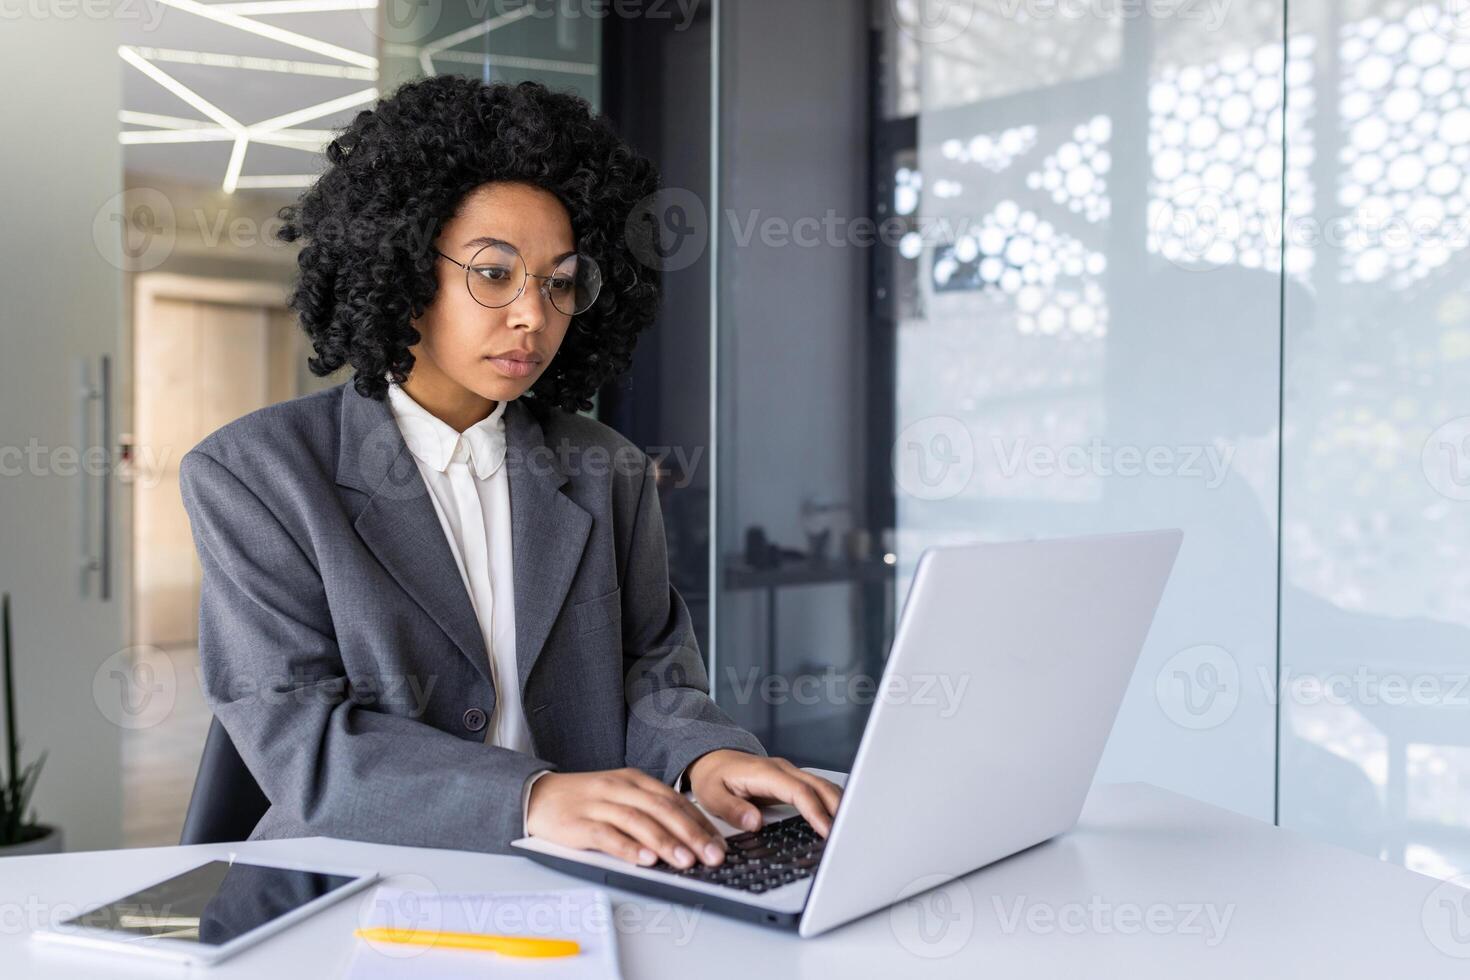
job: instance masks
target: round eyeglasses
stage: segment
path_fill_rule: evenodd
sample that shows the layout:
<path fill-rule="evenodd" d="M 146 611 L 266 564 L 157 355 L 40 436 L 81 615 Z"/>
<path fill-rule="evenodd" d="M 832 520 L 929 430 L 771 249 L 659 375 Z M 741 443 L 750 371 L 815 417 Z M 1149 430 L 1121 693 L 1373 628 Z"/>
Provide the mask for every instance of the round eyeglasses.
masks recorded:
<path fill-rule="evenodd" d="M 552 273 L 544 276 L 530 273 L 520 253 L 510 243 L 496 242 L 482 246 L 467 263 L 460 262 L 435 248 L 437 254 L 465 269 L 467 289 L 474 300 L 487 308 L 505 307 L 520 297 L 529 278 L 541 279 L 540 292 L 560 312 L 569 316 L 580 314 L 590 308 L 600 292 L 602 277 L 596 261 L 583 253 L 574 253 L 560 259 Z"/>

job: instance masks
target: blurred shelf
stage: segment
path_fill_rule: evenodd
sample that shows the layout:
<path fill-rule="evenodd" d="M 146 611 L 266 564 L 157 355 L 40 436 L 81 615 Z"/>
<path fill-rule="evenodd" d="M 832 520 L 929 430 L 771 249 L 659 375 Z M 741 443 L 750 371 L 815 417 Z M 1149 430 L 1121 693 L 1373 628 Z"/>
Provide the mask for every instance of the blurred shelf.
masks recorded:
<path fill-rule="evenodd" d="M 791 560 L 769 569 L 754 568 L 735 558 L 727 558 L 723 568 L 724 587 L 730 590 L 771 588 L 815 584 L 829 584 L 847 582 L 882 582 L 893 578 L 895 566 L 879 560 L 857 562 L 842 560 L 813 561 L 808 559 Z"/>

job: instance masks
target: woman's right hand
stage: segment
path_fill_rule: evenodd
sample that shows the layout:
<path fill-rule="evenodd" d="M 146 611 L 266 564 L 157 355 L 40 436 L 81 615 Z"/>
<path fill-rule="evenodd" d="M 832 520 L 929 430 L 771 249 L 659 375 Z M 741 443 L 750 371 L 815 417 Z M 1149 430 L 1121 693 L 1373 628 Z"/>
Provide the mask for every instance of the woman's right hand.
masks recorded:
<path fill-rule="evenodd" d="M 637 768 L 571 773 L 548 772 L 532 785 L 527 811 L 526 834 L 572 847 L 598 850 L 639 865 L 651 865 L 660 858 L 677 868 L 688 868 L 700 860 L 709 865 L 718 865 L 724 860 L 725 841 L 710 821 L 684 796 Z"/>

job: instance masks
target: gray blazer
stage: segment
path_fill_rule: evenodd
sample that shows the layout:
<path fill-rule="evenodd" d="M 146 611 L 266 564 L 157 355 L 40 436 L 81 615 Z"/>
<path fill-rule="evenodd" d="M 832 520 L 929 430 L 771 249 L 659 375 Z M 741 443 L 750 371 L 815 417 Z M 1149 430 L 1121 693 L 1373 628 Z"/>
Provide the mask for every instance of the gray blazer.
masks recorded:
<path fill-rule="evenodd" d="M 513 400 L 504 415 L 512 524 L 518 682 L 535 750 L 530 755 L 486 744 L 496 693 L 476 616 L 422 478 L 387 404 L 362 397 L 350 382 L 251 413 L 217 430 L 182 458 L 181 489 L 203 570 L 199 638 L 204 696 L 272 804 L 249 839 L 321 835 L 408 845 L 502 852 L 522 831 L 521 797 L 526 780 L 540 770 L 584 771 L 634 766 L 669 784 L 695 757 L 719 747 L 765 754 L 761 744 L 714 705 L 686 605 L 668 581 L 666 542 L 650 457 L 595 419 Z"/>

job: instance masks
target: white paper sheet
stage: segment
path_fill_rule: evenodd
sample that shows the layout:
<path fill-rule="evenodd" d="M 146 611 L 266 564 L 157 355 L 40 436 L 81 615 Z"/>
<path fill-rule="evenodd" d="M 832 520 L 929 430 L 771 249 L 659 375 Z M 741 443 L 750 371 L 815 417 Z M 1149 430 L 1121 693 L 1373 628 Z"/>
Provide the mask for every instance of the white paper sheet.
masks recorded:
<path fill-rule="evenodd" d="M 555 958 L 523 958 L 482 951 L 444 949 L 374 942 L 359 938 L 347 972 L 347 980 L 398 980 L 421 977 L 439 980 L 533 977 L 543 980 L 620 979 L 615 930 L 610 899 L 603 889 L 585 888 L 550 891 L 434 893 L 384 886 L 379 886 L 359 919 L 362 927 L 381 926 L 410 929 L 574 939 L 582 948 L 576 956 Z"/>

